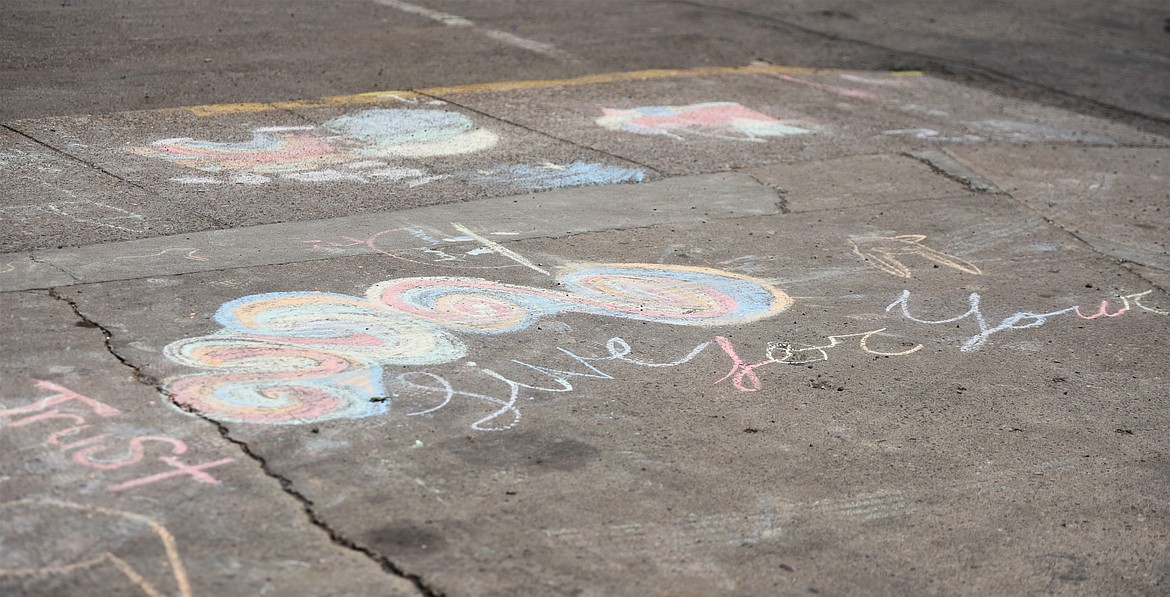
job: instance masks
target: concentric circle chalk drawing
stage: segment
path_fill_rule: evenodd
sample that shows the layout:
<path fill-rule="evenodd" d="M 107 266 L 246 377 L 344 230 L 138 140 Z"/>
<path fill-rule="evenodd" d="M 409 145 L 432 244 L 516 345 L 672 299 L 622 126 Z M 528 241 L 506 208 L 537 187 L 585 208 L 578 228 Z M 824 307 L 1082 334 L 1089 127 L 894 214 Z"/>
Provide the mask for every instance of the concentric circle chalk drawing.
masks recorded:
<path fill-rule="evenodd" d="M 190 584 L 172 534 L 159 523 L 139 514 L 52 499 L 25 499 L 0 505 L 0 582 L 9 579 L 28 581 L 73 575 L 86 570 L 109 566 L 125 577 L 128 585 L 118 589 L 114 587 L 93 587 L 93 594 L 145 595 L 152 597 L 177 594 L 183 597 L 192 596 Z M 85 582 L 79 575 L 78 582 Z"/>
<path fill-rule="evenodd" d="M 439 179 L 418 168 L 410 168 L 385 161 L 391 159 L 416 159 L 478 152 L 494 146 L 500 140 L 494 132 L 479 127 L 466 115 L 441 109 L 371 109 L 332 119 L 319 126 L 280 126 L 253 129 L 251 140 L 220 142 L 183 137 L 157 140 L 148 147 L 133 148 L 134 152 L 144 156 L 168 160 L 205 173 L 198 176 L 175 177 L 173 181 L 188 184 L 264 184 L 276 177 L 304 182 L 341 181 L 365 182 L 398 181 L 414 186 Z"/>
<path fill-rule="evenodd" d="M 912 270 L 901 261 L 899 257 L 916 256 L 961 272 L 974 275 L 982 275 L 981 269 L 965 260 L 921 244 L 926 239 L 926 235 L 909 234 L 894 236 L 868 236 L 851 238 L 850 242 L 853 248 L 853 252 L 869 264 L 880 270 L 897 277 L 908 278 L 912 277 Z"/>
<path fill-rule="evenodd" d="M 214 318 L 224 328 L 212 335 L 175 341 L 163 353 L 175 363 L 206 371 L 169 378 L 164 384 L 175 402 L 220 420 L 267 423 L 302 423 L 341 418 L 357 418 L 386 413 L 390 407 L 383 379 L 382 366 L 442 364 L 461 359 L 469 352 L 457 333 L 498 334 L 521 331 L 542 318 L 568 312 L 684 326 L 734 325 L 765 319 L 786 310 L 794 301 L 784 292 L 763 280 L 707 268 L 648 264 L 576 264 L 560 268 L 555 277 L 564 291 L 507 284 L 476 278 L 452 277 L 420 277 L 388 280 L 371 286 L 364 297 L 318 292 L 282 292 L 246 296 L 222 305 Z"/>
<path fill-rule="evenodd" d="M 792 122 L 782 121 L 733 102 L 710 102 L 681 106 L 645 106 L 628 109 L 602 108 L 603 116 L 595 119 L 596 124 L 607 129 L 643 135 L 664 136 L 683 141 L 683 135 L 693 135 L 740 141 L 763 142 L 769 137 L 775 137 L 810 134 L 814 132 L 806 123 L 799 126 Z"/>

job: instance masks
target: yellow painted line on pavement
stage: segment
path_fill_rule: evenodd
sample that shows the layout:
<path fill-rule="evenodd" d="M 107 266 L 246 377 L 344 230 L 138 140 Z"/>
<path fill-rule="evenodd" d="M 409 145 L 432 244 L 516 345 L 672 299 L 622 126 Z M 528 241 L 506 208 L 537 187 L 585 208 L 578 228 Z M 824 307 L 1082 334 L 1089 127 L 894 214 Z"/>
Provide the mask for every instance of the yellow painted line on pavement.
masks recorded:
<path fill-rule="evenodd" d="M 656 69 L 587 75 L 565 79 L 525 80 L 423 88 L 417 90 L 385 91 L 299 100 L 261 103 L 236 103 L 205 105 L 180 108 L 197 116 L 215 116 L 278 110 L 380 104 L 392 100 L 411 102 L 426 97 L 499 92 L 606 84 L 618 82 L 725 75 L 789 75 L 866 74 L 874 71 L 861 71 L 768 65 L 752 65 L 739 67 L 711 67 L 668 69 Z M 891 71 L 891 76 L 922 76 L 922 71 Z"/>

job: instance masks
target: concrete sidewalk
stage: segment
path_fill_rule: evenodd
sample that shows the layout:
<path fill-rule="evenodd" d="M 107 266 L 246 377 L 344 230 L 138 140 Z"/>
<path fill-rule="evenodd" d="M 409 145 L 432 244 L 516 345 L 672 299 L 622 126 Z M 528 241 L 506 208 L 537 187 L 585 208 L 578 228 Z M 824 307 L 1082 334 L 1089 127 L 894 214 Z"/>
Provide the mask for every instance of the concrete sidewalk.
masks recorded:
<path fill-rule="evenodd" d="M 836 72 L 755 66 L 681 71 L 652 71 L 259 104 L 22 121 L 6 124 L 0 194 L 0 281 L 5 335 L 0 362 L 0 542 L 0 585 L 6 594 L 291 595 L 642 595 L 1165 593 L 1167 578 L 1166 358 L 1159 342 L 1170 330 L 1166 139 L 1118 124 L 995 96 L 913 73 Z"/>

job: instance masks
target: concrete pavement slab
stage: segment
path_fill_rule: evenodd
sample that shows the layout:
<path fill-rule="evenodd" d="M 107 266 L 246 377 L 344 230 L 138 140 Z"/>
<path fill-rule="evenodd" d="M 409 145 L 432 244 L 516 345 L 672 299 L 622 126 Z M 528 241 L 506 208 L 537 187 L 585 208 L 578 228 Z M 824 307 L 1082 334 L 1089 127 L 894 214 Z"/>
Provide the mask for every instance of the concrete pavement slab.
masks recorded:
<path fill-rule="evenodd" d="M 0 128 L 0 253 L 23 251 L 35 248 L 90 244 L 169 234 L 181 230 L 198 230 L 213 227 L 212 221 L 181 207 L 161 205 L 142 189 L 11 131 Z M 73 141 L 65 145 L 67 151 L 77 151 L 79 142 Z"/>
<path fill-rule="evenodd" d="M 158 595 L 319 595 L 325 593 L 419 595 L 413 584 L 384 572 L 376 562 L 332 542 L 328 532 L 312 523 L 300 504 L 211 422 L 180 413 L 106 349 L 105 330 L 77 315 L 68 302 L 43 293 L 6 293 L 2 319 L 7 340 L 0 344 L 0 441 L 5 457 L 0 465 L 0 533 L 4 546 L 0 559 L 0 591 L 7 595 L 49 595 L 137 594 Z"/>
<path fill-rule="evenodd" d="M 84 285 L 61 290 L 89 318 L 113 330 L 112 350 L 168 388 L 171 398 L 214 417 L 312 502 L 317 516 L 359 546 L 384 556 L 443 594 L 633 594 L 922 593 L 944 588 L 970 594 L 1058 591 L 1153 593 L 1166 574 L 1160 560 L 1170 522 L 1160 505 L 1166 475 L 1165 359 L 1157 346 L 1170 329 L 1170 298 L 1007 196 L 978 195 L 799 213 L 764 215 L 499 243 L 543 269 L 454 270 L 366 255 L 259 268 Z"/>
<path fill-rule="evenodd" d="M 1127 148 L 1115 150 L 1045 146 L 1023 149 L 993 148 L 955 148 L 951 152 L 1047 218 L 1069 230 L 1101 252 L 1143 267 L 1145 271 L 1157 270 L 1162 278 L 1170 273 L 1170 236 L 1170 193 L 1167 189 L 1170 150 L 1149 148 Z"/>
<path fill-rule="evenodd" d="M 1134 128 L 982 92 L 931 77 L 902 73 L 785 72 L 781 69 L 762 67 L 709 76 L 608 83 L 586 86 L 535 88 L 488 94 L 439 94 L 445 99 L 548 134 L 638 162 L 672 174 L 712 171 L 774 162 L 821 159 L 945 143 L 1022 142 L 1041 141 L 1108 144 L 1165 144 L 1167 140 Z"/>
<path fill-rule="evenodd" d="M 15 257 L 0 268 L 0 290 L 19 290 L 142 277 L 144 270 L 155 276 L 317 260 L 349 255 L 377 254 L 391 259 L 387 263 L 419 263 L 442 269 L 493 269 L 536 267 L 540 265 L 520 263 L 500 248 L 499 241 L 547 236 L 560 237 L 593 231 L 637 227 L 653 224 L 702 222 L 717 218 L 778 213 L 783 207 L 777 192 L 759 183 L 748 174 L 727 173 L 674 178 L 642 185 L 555 191 L 533 195 L 490 199 L 454 206 L 438 206 L 314 221 L 277 224 L 180 235 L 128 242 L 35 252 L 32 257 Z M 580 205 L 590 205 L 588 217 L 580 217 Z"/>
<path fill-rule="evenodd" d="M 402 100 L 390 95 L 382 103 L 349 110 L 325 108 L 318 109 L 241 111 L 204 118 L 182 110 L 125 113 L 93 117 L 66 117 L 17 122 L 11 126 L 61 148 L 71 139 L 83 139 L 68 151 L 154 193 L 161 205 L 178 206 L 216 218 L 224 227 L 344 216 L 356 213 L 415 207 L 567 186 L 637 182 L 655 177 L 648 169 L 427 99 Z"/>

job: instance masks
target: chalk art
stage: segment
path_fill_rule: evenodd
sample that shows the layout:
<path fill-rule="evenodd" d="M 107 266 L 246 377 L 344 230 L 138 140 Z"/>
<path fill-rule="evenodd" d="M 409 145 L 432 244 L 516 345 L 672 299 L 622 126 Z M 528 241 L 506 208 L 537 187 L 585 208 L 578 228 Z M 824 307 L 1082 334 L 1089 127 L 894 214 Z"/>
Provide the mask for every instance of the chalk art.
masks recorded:
<path fill-rule="evenodd" d="M 811 134 L 813 130 L 796 126 L 789 122 L 782 121 L 732 102 L 710 102 L 681 106 L 647 106 L 628 109 L 602 108 L 603 116 L 595 119 L 595 123 L 607 129 L 645 135 L 664 136 L 683 141 L 683 135 L 695 135 L 729 140 L 763 142 L 772 137 Z"/>
<path fill-rule="evenodd" d="M 0 407 L 0 424 L 6 429 L 37 429 L 48 421 L 68 421 L 71 426 L 46 432 L 45 446 L 63 451 L 76 450 L 69 457 L 75 464 L 102 471 L 112 471 L 131 468 L 137 472 L 153 461 L 146 458 L 149 446 L 161 447 L 168 455 L 158 457 L 157 461 L 168 466 L 165 470 L 137 477 L 107 486 L 107 491 L 118 492 L 155 483 L 169 479 L 186 476 L 200 483 L 217 485 L 221 482 L 209 474 L 207 470 L 235 462 L 233 457 L 191 465 L 175 457 L 189 453 L 189 445 L 174 437 L 152 434 L 135 436 L 120 442 L 109 433 L 92 434 L 91 427 L 102 428 L 102 421 L 123 414 L 118 409 L 49 381 L 33 380 L 36 387 L 52 394 L 23 406 L 8 408 Z M 72 407 L 81 413 L 61 409 Z"/>
<path fill-rule="evenodd" d="M 199 248 L 183 247 L 176 247 L 164 249 L 156 253 L 150 254 L 114 257 L 113 261 L 140 259 L 144 259 L 154 257 L 160 257 L 170 252 L 183 251 L 187 251 L 183 259 L 197 261 L 209 261 L 206 257 L 197 255 Z"/>
<path fill-rule="evenodd" d="M 178 594 L 182 597 L 190 597 L 192 593 L 188 577 L 178 552 L 174 536 L 162 525 L 144 516 L 129 512 L 46 498 L 21 500 L 0 504 L 0 543 L 5 546 L 0 552 L 0 581 L 15 580 L 26 586 L 37 581 L 76 575 L 80 582 L 84 582 L 84 572 L 111 566 L 130 584 L 124 588 L 106 587 L 102 593 L 126 595 L 142 593 L 149 597 Z"/>
<path fill-rule="evenodd" d="M 918 139 L 941 142 L 978 143 L 996 141 L 1016 143 L 1033 142 L 1061 142 L 1100 145 L 1117 145 L 1116 141 L 1110 138 L 1086 132 L 1052 127 L 1039 124 L 1018 121 L 995 119 L 964 121 L 957 123 L 974 132 L 961 134 L 947 135 L 935 129 L 924 128 L 897 129 L 882 131 L 885 136 L 909 136 Z M 949 116 L 945 112 L 941 116 Z"/>
<path fill-rule="evenodd" d="M 169 378 L 165 384 L 174 401 L 221 420 L 269 423 L 302 423 L 327 419 L 365 417 L 385 413 L 389 407 L 381 366 L 439 364 L 465 357 L 467 349 L 456 333 L 497 334 L 522 330 L 544 317 L 571 312 L 674 325 L 699 326 L 733 325 L 768 318 L 787 309 L 793 302 L 784 292 L 761 280 L 708 268 L 643 264 L 576 264 L 559 269 L 556 279 L 564 291 L 505 284 L 477 278 L 427 277 L 390 280 L 373 285 L 364 297 L 314 292 L 291 292 L 250 295 L 222 305 L 214 318 L 224 329 L 212 335 L 178 341 L 165 348 L 165 355 L 175 363 L 211 371 Z"/>
<path fill-rule="evenodd" d="M 964 273 L 981 276 L 982 272 L 978 267 L 952 255 L 925 246 L 920 243 L 926 239 L 926 235 L 900 235 L 889 237 L 877 236 L 857 237 L 850 239 L 854 253 L 871 265 L 889 274 L 904 278 L 912 278 L 912 270 L 901 261 L 898 257 L 916 256 Z"/>
<path fill-rule="evenodd" d="M 1110 313 L 1108 300 L 1102 300 L 1095 312 L 1086 315 L 1079 306 L 1072 306 L 1052 311 L 1038 313 L 1025 311 L 1019 311 L 1005 318 L 997 325 L 993 327 L 989 324 L 982 310 L 980 293 L 971 293 L 968 297 L 968 310 L 961 315 L 939 320 L 927 320 L 918 318 L 911 314 L 909 304 L 912 292 L 904 290 L 901 296 L 886 307 L 887 314 L 897 308 L 905 319 L 922 324 L 950 324 L 970 319 L 974 321 L 979 329 L 979 333 L 968 339 L 959 349 L 964 352 L 974 352 L 986 345 L 992 335 L 1009 330 L 1020 330 L 1041 327 L 1051 318 L 1073 314 L 1084 320 L 1095 320 L 1101 318 L 1114 318 L 1122 316 L 1130 312 L 1135 308 L 1158 315 L 1169 316 L 1169 312 L 1142 304 L 1141 300 L 1154 290 L 1150 290 L 1121 296 L 1122 305 Z"/>
<path fill-rule="evenodd" d="M 487 238 L 482 234 L 472 232 L 461 224 L 452 222 L 452 228 L 461 231 L 459 235 L 450 236 L 433 229 L 411 226 L 383 230 L 363 238 L 343 236 L 334 240 L 320 239 L 310 239 L 302 241 L 313 248 L 337 255 L 370 252 L 406 262 L 441 268 L 462 269 L 496 269 L 526 267 L 547 275 L 547 271 Z M 425 244 L 407 249 L 398 248 L 390 250 L 385 247 L 393 236 L 409 237 Z M 493 264 L 471 263 L 471 259 L 482 258 L 490 255 L 496 255 L 510 261 L 506 264 Z M 486 232 L 486 236 L 516 236 L 517 232 Z"/>
<path fill-rule="evenodd" d="M 22 224 L 29 224 L 38 219 L 43 219 L 47 216 L 65 219 L 77 223 L 129 232 L 142 232 L 148 230 L 149 226 L 144 216 L 110 205 L 85 199 L 67 201 L 57 201 L 42 203 L 13 205 L 0 207 L 0 221 L 14 220 Z M 57 189 L 70 195 L 74 193 L 63 189 Z"/>
<path fill-rule="evenodd" d="M 642 169 L 620 167 L 599 163 L 577 161 L 567 165 L 559 165 L 548 162 L 535 166 L 520 164 L 479 171 L 474 178 L 477 183 L 506 184 L 519 189 L 535 190 L 592 185 L 601 185 L 642 182 L 646 174 Z"/>
<path fill-rule="evenodd" d="M 250 141 L 224 142 L 180 138 L 164 139 L 133 150 L 140 155 L 172 161 L 183 166 L 214 174 L 225 173 L 225 177 L 208 175 L 177 177 L 174 181 L 189 184 L 263 184 L 277 177 L 305 182 L 349 181 L 354 182 L 403 181 L 413 186 L 439 179 L 418 168 L 407 168 L 384 161 L 389 158 L 415 159 L 472 153 L 490 148 L 498 142 L 498 136 L 492 131 L 479 128 L 466 115 L 441 109 L 373 109 L 335 118 L 319 126 L 295 126 L 254 128 Z"/>

